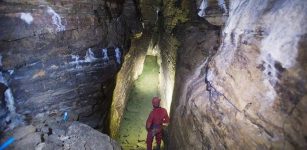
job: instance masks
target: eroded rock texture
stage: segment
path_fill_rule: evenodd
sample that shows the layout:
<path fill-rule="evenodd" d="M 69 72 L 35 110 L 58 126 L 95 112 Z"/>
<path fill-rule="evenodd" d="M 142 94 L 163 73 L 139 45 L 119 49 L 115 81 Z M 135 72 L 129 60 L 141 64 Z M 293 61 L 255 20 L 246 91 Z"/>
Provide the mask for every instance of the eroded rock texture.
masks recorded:
<path fill-rule="evenodd" d="M 165 17 L 163 15 L 166 8 L 171 9 L 164 6 L 164 2 L 160 0 L 146 0 L 142 1 L 139 1 L 140 11 L 142 14 L 142 22 L 144 29 L 144 31 L 141 38 L 132 40 L 131 48 L 125 58 L 125 62 L 117 76 L 116 87 L 114 91 L 114 96 L 112 104 L 111 121 L 111 126 L 110 124 L 112 138 L 116 136 L 120 125 L 127 102 L 130 90 L 133 83 L 140 73 L 142 72 L 144 60 L 146 55 L 153 55 L 158 57 L 158 63 L 160 67 L 159 82 L 159 87 L 161 92 L 160 95 L 163 100 L 163 106 L 169 108 L 173 89 L 175 72 L 176 52 L 177 46 L 176 39 L 169 34 L 164 34 L 164 21 Z M 178 18 L 170 19 L 175 16 L 174 12 L 170 12 L 166 26 L 170 26 L 171 29 L 176 25 L 171 22 L 177 22 Z M 170 6 L 173 2 L 166 1 Z"/>
<path fill-rule="evenodd" d="M 69 127 L 64 141 L 64 149 L 69 149 L 73 150 L 73 149 L 77 150 L 82 149 L 88 150 L 86 149 L 93 150 L 121 150 L 119 144 L 108 136 L 97 131 L 84 124 L 81 124 L 77 122 L 73 122 Z"/>
<path fill-rule="evenodd" d="M 109 109 L 114 85 L 114 77 L 122 62 L 122 57 L 129 50 L 130 44 L 130 38 L 136 33 L 141 32 L 141 24 L 138 18 L 135 4 L 133 0 L 119 1 L 97 1 L 82 0 L 72 1 L 68 0 L 60 1 L 56 0 L 48 1 L 40 0 L 24 1 L 0 1 L 0 39 L 1 41 L 0 46 L 3 68 L 2 73 L 12 91 L 15 100 L 16 112 L 25 117 L 25 122 L 31 122 L 31 119 L 41 113 L 45 114 L 61 116 L 65 111 L 72 116 L 77 116 L 76 119 L 96 128 L 101 128 L 107 117 L 107 113 Z M 8 118 L 3 120 L 9 125 L 11 121 Z M 120 52 L 115 52 L 118 46 Z M 1 105 L 5 103 L 2 100 Z M 106 48 L 105 52 L 102 50 Z"/>
<path fill-rule="evenodd" d="M 43 124 L 27 125 L 28 126 L 18 127 L 7 133 L 5 137 L 1 138 L 0 141 L 2 143 L 10 137 L 14 137 L 15 141 L 7 147 L 7 149 L 16 150 L 63 150 L 121 150 L 119 144 L 108 136 L 94 129 L 89 126 L 76 121 L 74 122 L 69 121 L 67 122 L 55 122 L 55 120 L 49 120 Z"/>
<path fill-rule="evenodd" d="M 118 136 L 117 135 L 123 115 L 129 96 L 131 88 L 134 82 L 141 73 L 142 73 L 144 61 L 145 59 L 147 47 L 149 45 L 150 39 L 150 33 L 149 33 L 145 31 L 144 34 L 141 39 L 136 39 L 132 40 L 132 44 L 130 49 L 128 53 L 126 55 L 124 59 L 124 62 L 121 68 L 116 77 L 116 86 L 113 93 L 113 99 L 111 107 L 110 124 L 110 133 L 112 137 Z"/>
<path fill-rule="evenodd" d="M 229 11 L 229 0 L 197 0 L 197 15 L 204 18 L 209 22 L 214 25 L 224 25 L 227 19 Z"/>
<path fill-rule="evenodd" d="M 205 78 L 206 68 L 211 57 L 217 51 L 219 44 L 219 28 L 212 26 L 205 22 L 194 22 L 192 23 L 188 22 L 188 23 L 181 25 L 177 28 L 178 32 L 177 37 L 181 45 L 178 50 L 178 54 L 176 68 L 176 73 L 173 99 L 171 111 L 171 119 L 169 141 L 170 142 L 169 149 L 203 149 L 203 145 L 202 141 L 205 135 L 197 130 L 197 128 L 202 128 L 205 124 L 202 122 L 198 122 L 194 121 L 201 118 L 206 112 L 198 106 L 196 108 L 196 104 L 203 104 L 206 97 L 207 90 Z M 203 100 L 198 103 L 197 99 Z"/>
<path fill-rule="evenodd" d="M 250 148 L 261 149 L 306 149 L 307 145 L 306 137 L 307 133 L 306 95 L 307 91 L 306 57 L 306 37 L 307 27 L 306 22 L 307 2 L 298 0 L 290 1 L 285 0 L 277 1 L 258 0 L 248 1 L 234 0 L 230 2 L 229 17 L 223 30 L 221 44 L 216 54 L 212 57 L 205 57 L 201 59 L 194 59 L 201 57 L 199 53 L 195 54 L 187 59 L 181 59 L 187 56 L 192 55 L 190 49 L 183 46 L 178 54 L 178 61 L 175 86 L 176 87 L 173 101 L 171 129 L 170 149 L 246 149 Z M 208 36 L 201 44 L 207 43 L 214 37 L 204 34 L 201 36 Z M 201 48 L 210 49 L 209 47 L 201 45 Z"/>

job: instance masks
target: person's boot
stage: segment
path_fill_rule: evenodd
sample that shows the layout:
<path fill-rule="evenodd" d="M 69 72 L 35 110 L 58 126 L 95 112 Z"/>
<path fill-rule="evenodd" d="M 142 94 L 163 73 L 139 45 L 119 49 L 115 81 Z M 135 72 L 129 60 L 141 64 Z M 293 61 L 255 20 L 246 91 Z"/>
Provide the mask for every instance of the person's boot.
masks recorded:
<path fill-rule="evenodd" d="M 156 150 L 160 150 L 160 145 L 157 145 L 156 148 Z"/>

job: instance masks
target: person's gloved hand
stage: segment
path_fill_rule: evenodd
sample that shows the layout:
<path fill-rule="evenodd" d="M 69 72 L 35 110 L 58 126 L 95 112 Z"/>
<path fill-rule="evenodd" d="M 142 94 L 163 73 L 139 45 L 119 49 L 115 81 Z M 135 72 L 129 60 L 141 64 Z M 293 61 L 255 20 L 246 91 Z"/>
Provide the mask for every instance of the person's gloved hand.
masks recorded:
<path fill-rule="evenodd" d="M 167 128 L 169 124 L 170 123 L 163 123 L 162 126 L 163 129 Z"/>

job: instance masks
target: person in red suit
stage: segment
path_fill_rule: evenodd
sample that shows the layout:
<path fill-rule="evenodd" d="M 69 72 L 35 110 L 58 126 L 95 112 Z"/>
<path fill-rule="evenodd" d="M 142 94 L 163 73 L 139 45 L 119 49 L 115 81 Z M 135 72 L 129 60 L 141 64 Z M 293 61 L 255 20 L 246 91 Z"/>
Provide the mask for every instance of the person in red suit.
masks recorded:
<path fill-rule="evenodd" d="M 162 128 L 163 124 L 168 124 L 169 122 L 169 117 L 165 108 L 160 107 L 160 101 L 162 100 L 157 97 L 154 97 L 152 100 L 153 109 L 149 115 L 147 120 L 146 123 L 147 137 L 146 141 L 147 145 L 147 150 L 152 150 L 152 146 L 153 138 L 156 137 L 157 149 L 158 150 L 160 150 L 161 141 L 162 137 Z"/>

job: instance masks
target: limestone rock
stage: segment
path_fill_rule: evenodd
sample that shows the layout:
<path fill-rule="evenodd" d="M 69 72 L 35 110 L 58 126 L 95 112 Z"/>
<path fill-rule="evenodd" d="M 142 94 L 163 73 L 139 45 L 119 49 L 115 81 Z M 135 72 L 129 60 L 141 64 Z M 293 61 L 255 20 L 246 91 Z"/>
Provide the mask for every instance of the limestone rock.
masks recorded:
<path fill-rule="evenodd" d="M 124 63 L 122 64 L 121 69 L 118 73 L 116 79 L 116 83 L 115 88 L 113 92 L 113 99 L 111 107 L 111 121 L 110 123 L 111 137 L 116 137 L 117 132 L 118 132 L 121 120 L 122 119 L 126 104 L 128 99 L 129 93 L 133 84 L 133 83 L 141 73 L 143 68 L 143 64 L 145 59 L 147 49 L 151 39 L 151 33 L 150 33 L 148 28 L 144 33 L 144 37 L 143 35 L 142 38 L 138 39 L 133 39 L 131 42 L 131 46 L 129 51 L 126 55 L 124 59 Z"/>
<path fill-rule="evenodd" d="M 19 140 L 30 134 L 33 134 L 36 130 L 36 129 L 33 125 L 30 125 L 22 127 L 15 129 L 17 130 L 12 131 L 14 132 L 14 138 L 17 140 Z"/>
<path fill-rule="evenodd" d="M 206 102 L 206 91 L 205 76 L 204 74 L 209 61 L 209 57 L 216 53 L 219 45 L 219 28 L 216 28 L 205 22 L 195 22 L 193 23 L 189 23 L 179 26 L 177 30 L 176 36 L 181 45 L 177 51 L 178 56 L 177 58 L 175 83 L 174 90 L 174 98 L 172 103 L 173 107 L 171 111 L 171 121 L 169 129 L 169 149 L 205 149 L 206 143 L 202 143 L 203 135 L 196 129 L 204 127 L 204 122 L 199 123 L 194 120 L 203 120 L 205 113 L 201 107 L 196 105 L 200 104 L 205 106 Z M 198 113 L 199 110 L 203 113 Z"/>
<path fill-rule="evenodd" d="M 61 118 L 65 111 L 68 112 L 69 119 L 75 120 L 79 119 L 83 122 L 89 124 L 93 127 L 105 130 L 107 115 L 111 101 L 111 92 L 114 88 L 114 77 L 120 66 L 115 65 L 115 53 L 114 48 L 119 47 L 125 52 L 129 50 L 130 38 L 137 32 L 141 32 L 141 24 L 136 12 L 134 0 L 118 1 L 114 3 L 110 1 L 103 0 L 62 1 L 55 0 L 51 1 L 16 1 L 1 1 L 0 16 L 0 29 L 1 71 L 9 82 L 8 85 L 12 90 L 15 101 L 17 113 L 28 117 L 26 123 L 32 122 L 39 113 L 48 116 Z M 1 100 L 0 107 L 0 117 L 1 130 L 5 129 L 6 125 L 4 119 L 8 113 L 4 105 L 3 99 Z M 103 56 L 102 51 L 106 47 L 110 60 L 106 62 L 102 61 Z M 81 106 L 87 107 L 88 109 L 81 108 Z"/>
<path fill-rule="evenodd" d="M 198 8 L 197 15 L 204 18 L 210 23 L 214 25 L 220 26 L 224 25 L 227 20 L 229 11 L 229 0 L 197 0 L 198 3 L 197 8 Z"/>
<path fill-rule="evenodd" d="M 37 125 L 37 127 L 32 126 L 32 125 L 21 127 L 16 128 L 13 130 L 5 133 L 2 141 L 2 136 L 0 142 L 3 143 L 5 139 L 8 139 L 8 137 L 14 137 L 15 141 L 10 145 L 9 145 L 8 149 L 17 150 L 49 150 L 60 149 L 58 150 L 65 149 L 80 149 L 85 148 L 83 149 L 102 150 L 121 150 L 120 146 L 112 139 L 108 136 L 94 129 L 87 125 L 77 122 L 66 122 L 62 123 L 59 123 L 51 125 L 47 124 L 46 126 L 42 127 L 43 128 L 47 127 L 48 133 L 43 133 L 46 131 L 39 129 L 41 125 Z"/>
<path fill-rule="evenodd" d="M 33 133 L 28 135 L 22 139 L 18 141 L 18 144 L 15 143 L 14 145 L 14 149 L 17 150 L 26 150 L 35 149 L 36 145 L 38 145 L 41 141 L 41 135 L 38 133 Z"/>
<path fill-rule="evenodd" d="M 69 138 L 65 140 L 64 145 L 64 149 L 69 149 L 76 150 L 82 149 L 101 150 L 119 150 L 121 149 L 119 145 L 116 142 L 106 135 L 99 132 L 84 124 L 81 124 L 77 122 L 73 122 L 71 126 L 68 128 L 67 135 Z"/>
<path fill-rule="evenodd" d="M 60 146 L 62 146 L 63 142 L 61 141 L 60 137 L 54 134 L 53 134 L 49 136 L 48 136 L 46 140 L 46 144 L 50 144 Z"/>
<path fill-rule="evenodd" d="M 42 143 L 38 144 L 35 148 L 35 150 L 43 150 L 43 148 L 44 148 L 46 144 L 45 143 Z"/>
<path fill-rule="evenodd" d="M 248 1 L 234 0 L 230 2 L 229 17 L 223 30 L 221 44 L 216 54 L 211 57 L 205 57 L 202 61 L 183 59 L 185 53 L 179 55 L 178 63 L 183 64 L 177 66 L 178 71 L 176 78 L 174 101 L 173 101 L 170 143 L 171 149 L 246 149 L 250 148 L 257 149 L 306 149 L 307 145 L 306 136 L 307 132 L 306 111 L 307 76 L 306 67 L 306 41 L 307 25 L 306 21 L 307 1 L 293 0 L 295 1 L 277 0 L 252 0 Z M 179 70 L 190 70 L 185 73 Z M 186 48 L 192 55 L 192 51 Z M 197 59 L 200 56 L 194 55 Z"/>

